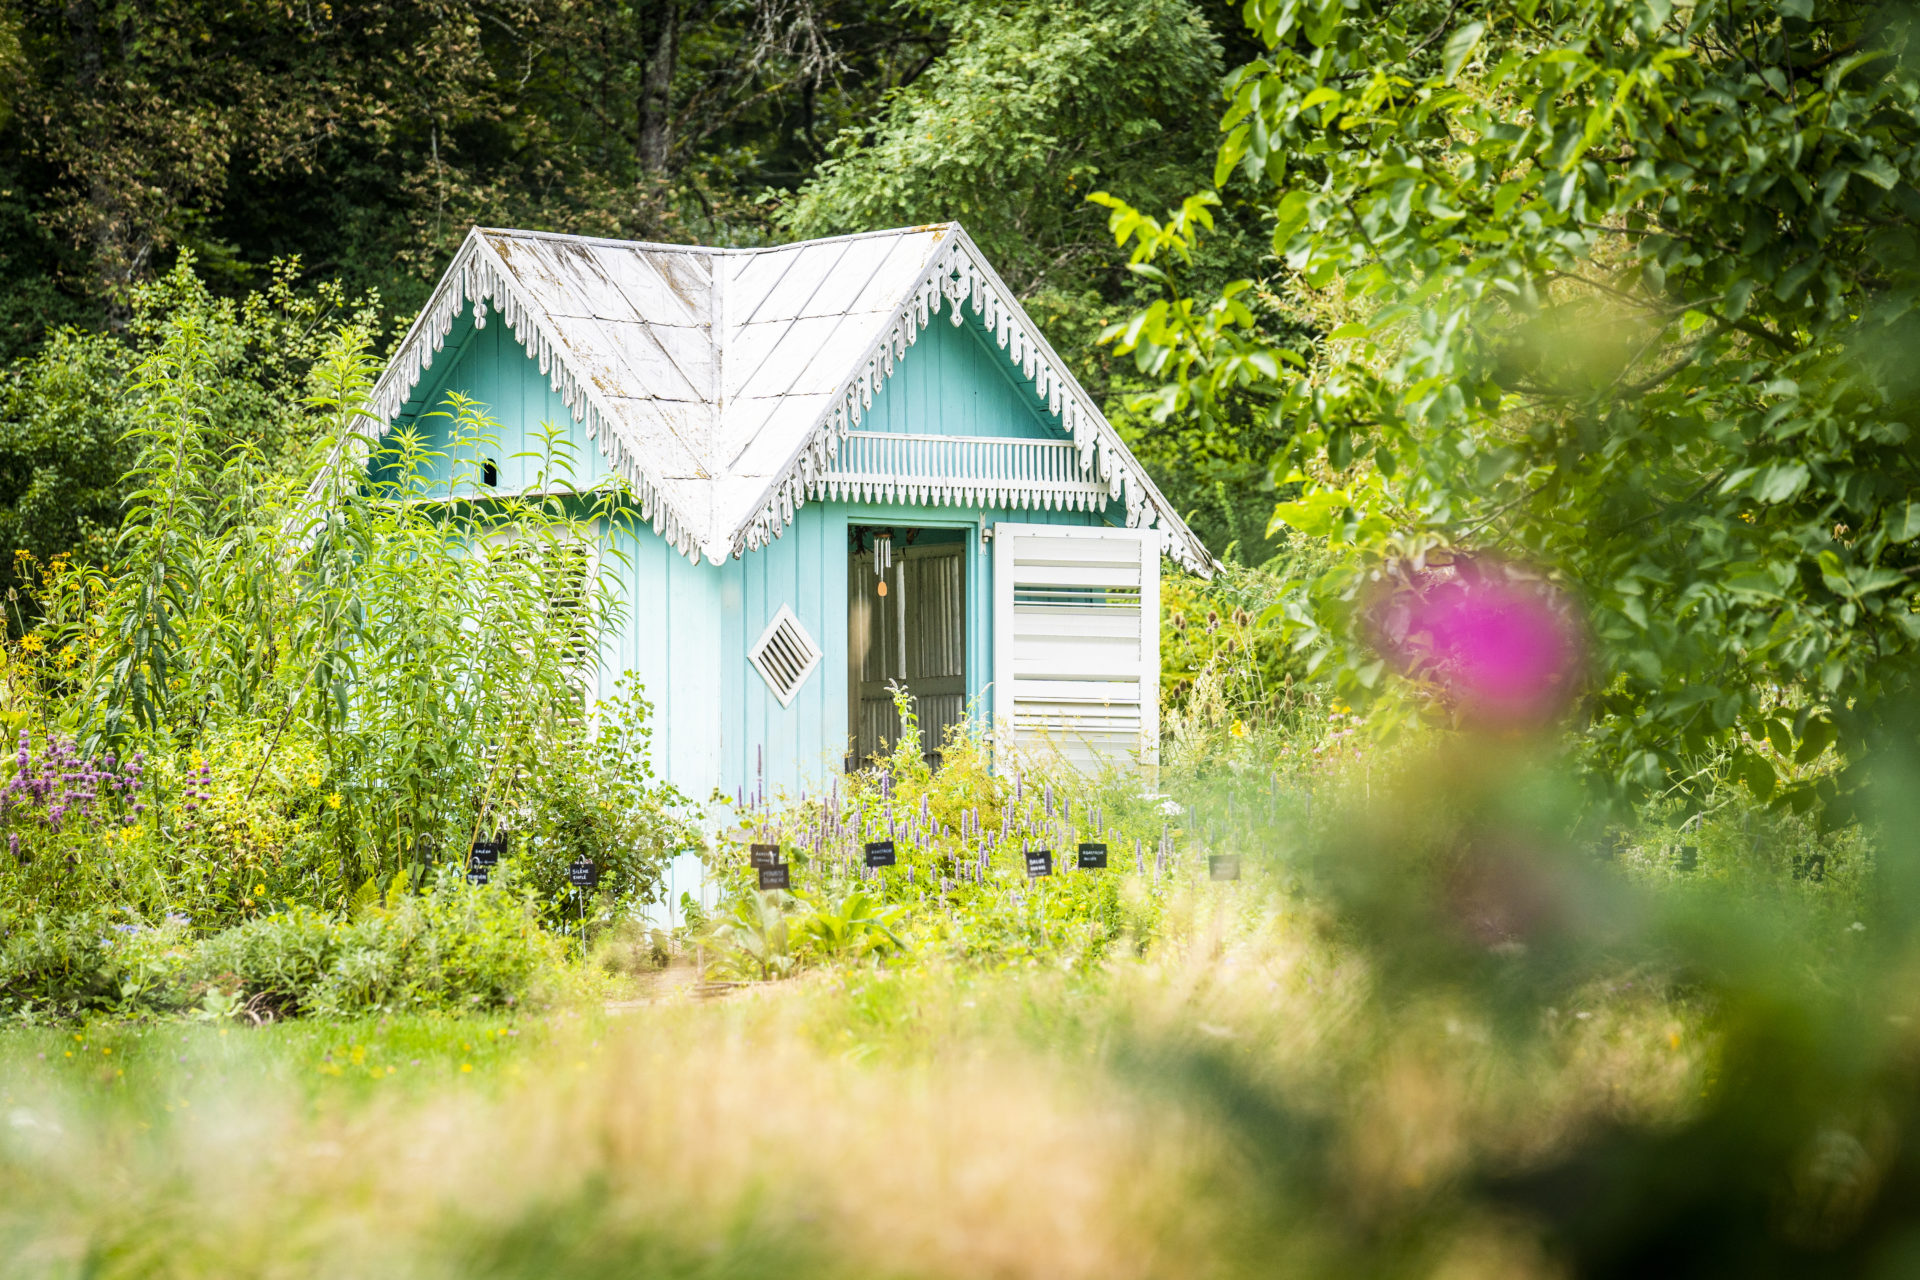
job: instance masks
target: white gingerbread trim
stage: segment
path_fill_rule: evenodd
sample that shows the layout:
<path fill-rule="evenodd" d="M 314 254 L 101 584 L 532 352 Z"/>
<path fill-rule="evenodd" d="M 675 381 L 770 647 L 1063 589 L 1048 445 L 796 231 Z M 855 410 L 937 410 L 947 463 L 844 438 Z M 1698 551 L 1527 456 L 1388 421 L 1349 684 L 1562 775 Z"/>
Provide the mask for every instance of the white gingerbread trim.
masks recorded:
<path fill-rule="evenodd" d="M 763 494 L 755 514 L 733 532 L 730 551 L 735 557 L 777 538 L 812 491 L 817 492 L 842 439 L 855 428 L 922 329 L 945 307 L 955 326 L 964 322 L 964 299 L 1080 450 L 1083 471 L 1107 485 L 1110 498 L 1122 502 L 1128 527 L 1161 527 L 1167 534 L 1167 553 L 1189 569 L 1209 575 L 1216 563 L 1137 464 L 1127 448 L 957 222 L 945 247 L 937 251 L 896 315 L 855 368 L 813 430 Z"/>
<path fill-rule="evenodd" d="M 702 551 L 698 532 L 641 466 L 631 445 L 614 426 L 616 420 L 590 382 L 575 376 L 566 350 L 539 321 L 542 310 L 530 302 L 480 227 L 471 231 L 425 307 L 410 328 L 370 395 L 370 410 L 355 427 L 358 434 L 375 441 L 386 432 L 444 346 L 455 319 L 470 302 L 475 307 L 474 327 L 485 328 L 489 303 L 500 312 L 516 340 L 532 356 L 578 422 L 583 422 L 611 469 L 631 486 L 643 518 L 671 545 L 697 563 Z"/>
<path fill-rule="evenodd" d="M 763 546 L 782 533 L 800 504 L 831 490 L 830 462 L 920 333 L 944 307 L 956 327 L 964 322 L 963 299 L 1079 450 L 1081 478 L 1088 486 L 1105 486 L 1108 502 L 1121 504 L 1127 527 L 1161 527 L 1169 555 L 1196 572 L 1211 573 L 1215 561 L 1170 506 L 959 224 L 953 223 L 887 326 L 848 375 L 813 428 L 757 499 L 751 516 L 730 530 L 698 528 L 646 469 L 592 382 L 575 374 L 565 342 L 557 340 L 481 228 L 474 227 L 372 390 L 370 410 L 356 423 L 356 434 L 374 441 L 386 432 L 444 346 L 457 316 L 471 303 L 476 328 L 484 328 L 491 304 L 599 448 L 612 471 L 631 487 L 642 514 L 662 538 L 696 563 L 704 554 L 713 564 Z M 944 505 L 975 501 L 983 487 L 958 480 L 931 488 L 923 500 Z M 1015 491 L 1004 506 L 1056 505 L 1059 495 Z M 673 247 L 682 251 L 720 256 L 751 251 Z M 1075 503 L 1076 509 L 1096 509 L 1090 493 Z"/>

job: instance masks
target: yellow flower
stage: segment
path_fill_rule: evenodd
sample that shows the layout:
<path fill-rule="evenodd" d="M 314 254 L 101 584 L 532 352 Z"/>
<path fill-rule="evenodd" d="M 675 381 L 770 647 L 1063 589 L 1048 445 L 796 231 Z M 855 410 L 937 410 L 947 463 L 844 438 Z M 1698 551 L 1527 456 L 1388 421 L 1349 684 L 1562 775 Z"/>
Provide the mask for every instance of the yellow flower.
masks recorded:
<path fill-rule="evenodd" d="M 29 634 L 22 637 L 20 645 L 23 651 L 31 653 L 40 652 L 43 648 L 43 640 L 36 634 Z"/>
<path fill-rule="evenodd" d="M 342 803 L 342 798 L 340 794 L 336 792 L 327 796 L 327 803 L 329 807 L 336 810 L 340 808 Z"/>
<path fill-rule="evenodd" d="M 1248 729 L 1243 720 L 1237 719 L 1233 722 L 1230 733 L 1237 738 L 1245 738 L 1248 734 Z"/>
<path fill-rule="evenodd" d="M 470 1063 L 462 1063 L 460 1070 L 464 1073 L 470 1073 L 473 1069 Z"/>
<path fill-rule="evenodd" d="M 255 887 L 253 892 L 257 895 L 263 895 L 265 891 L 265 887 L 264 884 L 257 884 Z"/>

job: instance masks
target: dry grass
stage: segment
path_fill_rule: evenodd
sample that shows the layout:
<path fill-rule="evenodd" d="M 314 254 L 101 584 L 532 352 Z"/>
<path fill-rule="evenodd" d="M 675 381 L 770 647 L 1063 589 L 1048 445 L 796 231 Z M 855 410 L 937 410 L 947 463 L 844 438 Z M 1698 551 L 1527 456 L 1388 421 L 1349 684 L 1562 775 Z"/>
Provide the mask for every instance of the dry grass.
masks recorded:
<path fill-rule="evenodd" d="M 0 1039 L 9 1124 L 0 1129 L 0 1273 L 9 1276 L 701 1276 L 1158 1277 L 1338 1273 L 1343 1234 L 1444 1190 L 1474 1156 L 1495 1149 L 1522 1160 L 1599 1116 L 1680 1109 L 1699 1071 L 1698 1053 L 1670 1042 L 1671 1009 L 1621 999 L 1541 1040 L 1537 1055 L 1516 1063 L 1487 1032 L 1437 1003 L 1382 1012 L 1365 965 L 1329 942 L 1307 913 L 1202 893 L 1183 905 L 1182 939 L 1151 962 L 1120 961 L 1098 976 L 943 969 L 825 974 L 707 1004 L 667 1000 L 618 1017 L 586 1014 L 507 1024 L 447 1023 L 412 1032 L 445 1042 L 425 1066 L 402 1068 L 379 1028 L 360 1031 L 362 1057 L 321 1058 L 323 1030 L 151 1027 L 122 1053 L 128 1067 L 55 1068 L 34 1056 L 50 1037 Z M 1350 1220 L 1332 1221 L 1289 1194 L 1273 1153 L 1181 1064 L 1219 1064 L 1258 1092 L 1332 1121 L 1331 1176 Z M 1423 1274 L 1552 1275 L 1524 1228 L 1468 1214 L 1438 1227 L 1408 1267 Z"/>

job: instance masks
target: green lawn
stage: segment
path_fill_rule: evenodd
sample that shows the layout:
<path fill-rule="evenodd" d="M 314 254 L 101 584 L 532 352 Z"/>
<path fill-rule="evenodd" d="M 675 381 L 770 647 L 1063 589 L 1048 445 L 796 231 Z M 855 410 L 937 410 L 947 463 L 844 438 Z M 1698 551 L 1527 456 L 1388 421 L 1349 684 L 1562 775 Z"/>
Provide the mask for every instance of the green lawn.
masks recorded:
<path fill-rule="evenodd" d="M 1305 1173 L 1402 1208 L 1405 1197 L 1440 1196 L 1486 1152 L 1534 1151 L 1596 1115 L 1682 1115 L 1701 1080 L 1701 1042 L 1691 1021 L 1649 994 L 1618 994 L 1563 1018 L 1518 1072 L 1477 1014 L 1440 997 L 1383 1008 L 1367 1002 L 1368 969 L 1307 918 L 1271 910 L 1205 922 L 1159 957 L 1073 971 L 1042 963 L 993 971 L 936 964 L 820 971 L 703 1003 L 684 993 L 613 1013 L 593 1004 L 494 1018 L 400 1017 L 255 1026 L 159 1022 L 0 1032 L 0 1276 L 393 1276 L 1159 1276 L 1266 1275 L 1282 1253 L 1302 1273 L 1343 1274 L 1358 1256 L 1350 1224 L 1329 1216 Z M 1462 1251 L 1492 1263 L 1534 1256 L 1525 1230 L 1465 1205 L 1421 1228 L 1416 1247 L 1387 1270 L 1420 1275 Z"/>

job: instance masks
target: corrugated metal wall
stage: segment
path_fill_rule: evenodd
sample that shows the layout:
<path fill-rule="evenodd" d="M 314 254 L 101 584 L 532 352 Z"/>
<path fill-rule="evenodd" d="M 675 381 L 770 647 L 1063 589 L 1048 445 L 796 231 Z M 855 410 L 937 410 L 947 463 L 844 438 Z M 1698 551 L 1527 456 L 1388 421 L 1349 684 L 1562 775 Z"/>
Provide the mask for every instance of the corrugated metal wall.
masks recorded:
<path fill-rule="evenodd" d="M 645 526 L 608 535 L 602 571 L 616 579 L 628 620 L 604 645 L 601 687 L 610 690 L 619 671 L 632 671 L 654 706 L 655 767 L 692 799 L 818 789 L 839 769 L 848 744 L 846 648 L 849 524 L 967 528 L 967 694 L 985 715 L 992 648 L 991 556 L 978 531 L 1000 520 L 1083 525 L 1102 522 L 1090 513 L 809 502 L 770 546 L 720 566 L 691 564 Z M 862 421 L 861 430 L 989 436 L 1054 435 L 1038 401 L 1002 353 L 972 320 L 958 328 L 942 320 L 924 330 Z M 462 317 L 411 410 L 431 412 L 452 388 L 483 402 L 501 426 L 499 487 L 512 490 L 528 484 L 535 463 L 510 456 L 532 447 L 542 421 L 558 425 L 575 448 L 575 485 L 589 486 L 607 471 L 597 449 L 502 323 L 476 330 Z M 783 604 L 791 608 L 825 654 L 790 706 L 782 708 L 746 655 Z M 444 422 L 422 420 L 422 433 L 444 440 Z"/>

